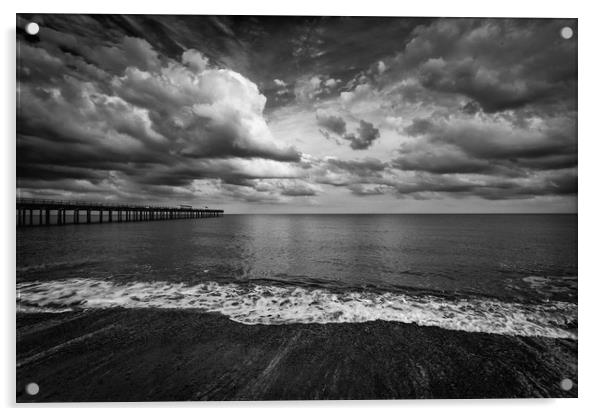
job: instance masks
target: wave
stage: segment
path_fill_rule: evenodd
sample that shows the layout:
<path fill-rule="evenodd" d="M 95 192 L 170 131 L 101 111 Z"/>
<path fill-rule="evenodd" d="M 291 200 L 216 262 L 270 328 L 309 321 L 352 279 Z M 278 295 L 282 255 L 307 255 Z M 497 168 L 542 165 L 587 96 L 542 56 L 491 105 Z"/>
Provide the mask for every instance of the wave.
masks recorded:
<path fill-rule="evenodd" d="M 74 268 L 89 265 L 92 261 L 88 259 L 81 259 L 77 260 L 54 262 L 37 264 L 26 266 L 17 266 L 16 270 L 17 274 L 23 274 L 33 272 L 43 272 L 54 269 L 59 269 L 64 270 L 67 268 Z"/>
<path fill-rule="evenodd" d="M 534 290 L 538 293 L 543 294 L 568 293 L 576 293 L 578 286 L 578 280 L 577 276 L 528 276 L 522 279 L 525 282 Z"/>
<path fill-rule="evenodd" d="M 565 302 L 550 302 L 543 304 L 527 304 L 503 302 L 484 298 L 449 298 L 427 295 L 357 291 L 339 293 L 323 289 L 255 284 L 225 284 L 210 282 L 195 284 L 160 282 L 142 282 L 120 283 L 105 280 L 83 279 L 66 279 L 64 280 L 24 282 L 17 284 L 17 311 L 22 312 L 61 312 L 74 310 L 117 307 L 130 308 L 174 308 L 197 309 L 206 312 L 218 312 L 239 323 L 252 325 L 257 324 L 275 325 L 299 323 L 355 323 L 379 320 L 418 324 L 424 326 L 435 326 L 446 329 L 512 335 L 576 339 L 577 304 Z"/>

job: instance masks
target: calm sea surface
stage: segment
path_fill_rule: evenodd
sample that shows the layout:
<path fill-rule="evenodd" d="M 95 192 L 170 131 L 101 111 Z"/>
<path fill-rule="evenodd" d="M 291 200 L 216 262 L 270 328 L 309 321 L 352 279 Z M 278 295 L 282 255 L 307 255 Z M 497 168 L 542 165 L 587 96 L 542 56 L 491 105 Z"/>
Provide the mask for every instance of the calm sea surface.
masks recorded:
<path fill-rule="evenodd" d="M 226 215 L 213 219 L 22 228 L 17 230 L 17 273 L 18 305 L 21 311 L 97 307 L 188 307 L 220 312 L 244 323 L 333 322 L 384 319 L 490 332 L 527 334 L 576 337 L 577 269 L 577 215 Z M 498 315 L 501 320 L 493 330 L 482 326 Z"/>

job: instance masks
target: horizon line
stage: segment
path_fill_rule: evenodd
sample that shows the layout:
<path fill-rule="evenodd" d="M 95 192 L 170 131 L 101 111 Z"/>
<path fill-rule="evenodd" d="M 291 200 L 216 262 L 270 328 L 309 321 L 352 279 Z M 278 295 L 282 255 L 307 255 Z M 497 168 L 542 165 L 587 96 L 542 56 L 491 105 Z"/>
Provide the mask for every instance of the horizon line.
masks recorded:
<path fill-rule="evenodd" d="M 578 212 L 425 212 L 403 212 L 399 213 L 395 212 L 388 213 L 350 212 L 277 212 L 268 213 L 238 212 L 228 213 L 227 211 L 223 211 L 225 215 L 578 215 Z"/>

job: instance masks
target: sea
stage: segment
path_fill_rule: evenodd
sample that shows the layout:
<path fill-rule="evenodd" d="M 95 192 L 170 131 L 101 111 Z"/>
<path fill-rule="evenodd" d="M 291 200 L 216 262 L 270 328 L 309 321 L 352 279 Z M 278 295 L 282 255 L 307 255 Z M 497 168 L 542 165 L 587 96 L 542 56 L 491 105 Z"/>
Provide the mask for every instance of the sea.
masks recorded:
<path fill-rule="evenodd" d="M 17 229 L 17 313 L 49 312 L 54 313 L 104 308 L 196 309 L 201 312 L 217 313 L 243 325 L 267 325 L 353 323 L 383 320 L 462 331 L 524 336 L 577 339 L 577 214 L 546 215 L 498 214 L 478 215 L 226 215 L 216 218 L 102 224 L 22 227 Z"/>

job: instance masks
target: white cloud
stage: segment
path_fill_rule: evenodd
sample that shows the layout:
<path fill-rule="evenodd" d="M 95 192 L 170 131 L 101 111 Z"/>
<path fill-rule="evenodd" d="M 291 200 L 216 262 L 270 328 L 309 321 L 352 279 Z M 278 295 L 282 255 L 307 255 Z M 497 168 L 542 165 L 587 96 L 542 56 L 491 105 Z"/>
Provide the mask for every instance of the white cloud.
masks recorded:
<path fill-rule="evenodd" d="M 256 85 L 241 75 L 231 70 L 206 68 L 199 73 L 200 69 L 206 62 L 200 54 L 188 51 L 183 58 L 194 70 L 175 62 L 161 68 L 160 74 L 153 74 L 129 67 L 123 76 L 113 80 L 114 92 L 135 106 L 145 108 L 150 112 L 154 128 L 160 133 L 170 139 L 170 152 L 191 158 L 236 156 L 261 157 L 283 160 L 296 160 L 296 154 L 294 150 L 285 146 L 274 139 L 263 116 L 266 99 L 259 91 Z"/>
<path fill-rule="evenodd" d="M 333 88 L 341 82 L 341 80 L 339 79 L 330 78 L 324 82 L 324 85 L 329 88 Z"/>
<path fill-rule="evenodd" d="M 204 71 L 208 67 L 209 63 L 209 59 L 199 52 L 193 49 L 190 49 L 183 52 L 182 57 L 182 63 L 189 66 L 192 69 L 199 73 Z"/>
<path fill-rule="evenodd" d="M 294 92 L 296 97 L 299 102 L 303 103 L 312 102 L 317 96 L 323 92 L 323 85 L 322 76 L 316 75 L 312 75 L 314 76 L 303 77 L 298 80 L 295 84 Z"/>

